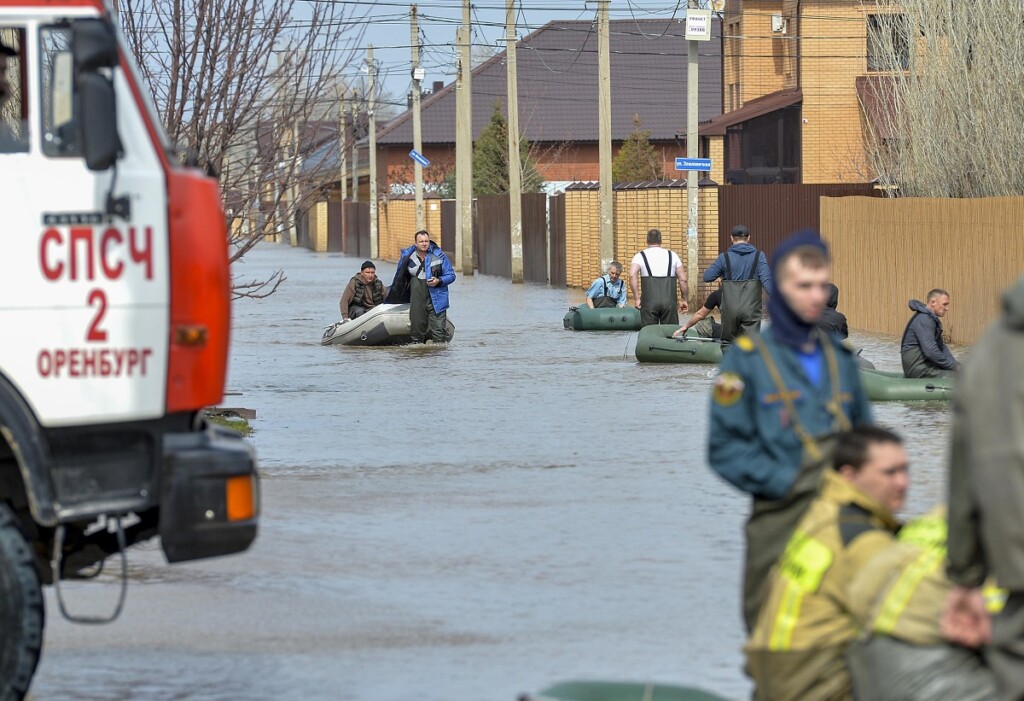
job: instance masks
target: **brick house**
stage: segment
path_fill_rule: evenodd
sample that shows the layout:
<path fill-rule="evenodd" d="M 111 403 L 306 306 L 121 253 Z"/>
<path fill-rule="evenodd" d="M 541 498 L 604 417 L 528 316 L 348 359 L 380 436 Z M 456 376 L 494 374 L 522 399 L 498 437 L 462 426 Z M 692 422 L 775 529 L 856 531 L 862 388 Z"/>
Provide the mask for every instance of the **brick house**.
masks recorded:
<path fill-rule="evenodd" d="M 596 27 L 590 21 L 552 21 L 518 41 L 520 130 L 530 143 L 539 174 L 547 182 L 563 183 L 598 180 L 598 67 Z M 666 178 L 675 178 L 674 158 L 683 154 L 683 143 L 675 137 L 686 128 L 686 73 L 687 49 L 682 20 L 611 20 L 610 31 L 612 86 L 612 140 L 615 153 L 633 131 L 635 122 L 650 133 L 650 140 L 660 154 Z M 423 171 L 428 191 L 442 183 L 455 164 L 456 85 L 435 85 L 434 92 L 422 102 L 423 152 L 432 164 Z M 378 130 L 379 193 L 386 195 L 408 189 L 413 180 L 413 165 L 408 155 L 413 145 L 411 111 L 404 112 Z M 504 51 L 473 69 L 473 134 L 475 139 L 486 126 L 496 103 L 505 111 L 507 82 Z M 700 53 L 700 119 L 709 120 L 721 113 L 722 58 L 721 23 L 714 22 L 712 41 L 702 42 Z M 336 168 L 338 157 L 336 145 L 315 158 L 321 168 Z"/>
<path fill-rule="evenodd" d="M 725 183 L 821 183 L 866 182 L 874 178 L 869 159 L 878 107 L 872 87 L 885 76 L 878 70 L 876 38 L 880 26 L 872 9 L 858 0 L 728 0 L 723 17 L 724 52 L 723 87 L 723 114 L 702 125 L 701 136 L 724 136 Z"/>

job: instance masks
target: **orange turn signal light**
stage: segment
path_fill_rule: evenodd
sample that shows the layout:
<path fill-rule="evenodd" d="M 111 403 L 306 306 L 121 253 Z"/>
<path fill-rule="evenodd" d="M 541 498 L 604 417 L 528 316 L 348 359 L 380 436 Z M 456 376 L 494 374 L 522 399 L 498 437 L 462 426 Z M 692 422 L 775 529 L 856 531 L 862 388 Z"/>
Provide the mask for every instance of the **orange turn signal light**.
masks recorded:
<path fill-rule="evenodd" d="M 175 326 L 174 341 L 177 345 L 195 347 L 205 346 L 208 338 L 208 331 L 205 326 L 187 325 Z"/>
<path fill-rule="evenodd" d="M 254 519 L 256 515 L 256 489 L 254 476 L 240 476 L 229 478 L 226 482 L 226 497 L 227 517 L 228 521 L 241 521 Z"/>

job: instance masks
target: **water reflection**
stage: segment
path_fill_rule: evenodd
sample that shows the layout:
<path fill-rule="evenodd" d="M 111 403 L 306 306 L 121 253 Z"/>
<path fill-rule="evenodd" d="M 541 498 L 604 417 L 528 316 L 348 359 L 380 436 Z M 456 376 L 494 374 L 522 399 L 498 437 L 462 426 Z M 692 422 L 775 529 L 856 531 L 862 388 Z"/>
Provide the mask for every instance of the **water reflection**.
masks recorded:
<path fill-rule="evenodd" d="M 271 299 L 237 304 L 229 389 L 242 393 L 226 402 L 258 410 L 254 439 L 263 464 L 265 518 L 260 540 L 246 556 L 165 569 L 155 548 L 133 555 L 134 564 L 154 573 L 133 584 L 125 619 L 107 629 L 77 628 L 59 621 L 51 602 L 48 646 L 35 690 L 38 699 L 504 699 L 570 677 L 645 679 L 699 685 L 739 698 L 749 691 L 741 671 L 739 597 L 741 526 L 748 502 L 712 475 L 703 460 L 710 367 L 677 365 L 639 366 L 632 357 L 636 334 L 573 333 L 561 329 L 561 317 L 581 294 L 483 277 L 460 278 L 452 288 L 452 318 L 459 331 L 450 348 L 351 349 L 319 346 L 322 328 L 338 318 L 337 299 L 359 260 L 265 245 L 247 256 L 241 270 L 249 278 L 283 266 L 289 280 Z M 922 510 L 941 497 L 949 415 L 945 405 L 879 404 L 878 420 L 905 433 L 914 467 L 911 509 Z M 854 334 L 854 341 L 883 370 L 899 367 L 896 339 Z M 110 593 L 77 590 L 86 605 Z M 389 281 L 394 266 L 381 265 L 380 275 Z"/>

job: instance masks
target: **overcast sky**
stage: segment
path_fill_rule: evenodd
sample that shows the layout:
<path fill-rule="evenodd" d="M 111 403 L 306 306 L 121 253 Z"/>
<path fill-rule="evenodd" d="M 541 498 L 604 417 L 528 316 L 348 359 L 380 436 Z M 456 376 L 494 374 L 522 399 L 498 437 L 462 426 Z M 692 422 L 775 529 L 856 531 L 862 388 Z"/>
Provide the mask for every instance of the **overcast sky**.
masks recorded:
<path fill-rule="evenodd" d="M 393 0 L 379 2 L 352 2 L 352 12 L 367 13 L 373 21 L 368 25 L 363 45 L 373 43 L 383 85 L 391 96 L 404 104 L 405 96 L 411 90 L 409 5 Z M 422 86 L 428 90 L 434 81 L 451 82 L 454 78 L 455 59 L 454 48 L 455 31 L 461 20 L 462 3 L 457 0 L 424 0 L 417 3 L 420 19 L 423 65 L 427 72 Z M 597 3 L 578 0 L 519 0 L 518 34 L 520 38 L 552 20 L 594 20 Z M 479 0 L 473 4 L 474 44 L 500 50 L 504 47 L 505 0 Z M 675 11 L 678 18 L 685 15 L 686 1 L 611 0 L 611 19 L 669 19 Z"/>

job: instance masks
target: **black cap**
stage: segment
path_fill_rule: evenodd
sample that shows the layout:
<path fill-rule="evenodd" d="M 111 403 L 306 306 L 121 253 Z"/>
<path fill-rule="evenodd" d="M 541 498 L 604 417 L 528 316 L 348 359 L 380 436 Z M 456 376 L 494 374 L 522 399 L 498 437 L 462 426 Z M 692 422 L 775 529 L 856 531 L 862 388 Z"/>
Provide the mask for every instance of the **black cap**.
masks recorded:
<path fill-rule="evenodd" d="M 370 268 L 375 270 L 376 268 L 375 264 L 371 260 L 367 260 L 362 263 L 360 271 Z"/>
<path fill-rule="evenodd" d="M 14 57 L 18 56 L 18 52 L 12 48 L 0 42 L 0 55 L 10 57 Z"/>
<path fill-rule="evenodd" d="M 749 238 L 750 232 L 748 228 L 744 225 L 740 224 L 733 227 L 731 231 L 731 236 L 737 238 Z"/>

